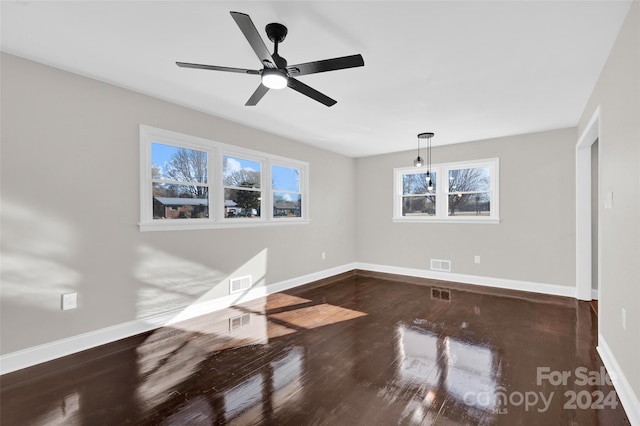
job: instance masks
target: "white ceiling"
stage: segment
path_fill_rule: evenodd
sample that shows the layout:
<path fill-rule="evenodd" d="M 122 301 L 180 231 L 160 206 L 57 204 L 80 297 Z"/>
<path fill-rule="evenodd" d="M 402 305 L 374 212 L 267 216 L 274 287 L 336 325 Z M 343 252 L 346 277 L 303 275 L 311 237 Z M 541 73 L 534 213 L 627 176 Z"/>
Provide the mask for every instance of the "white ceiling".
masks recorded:
<path fill-rule="evenodd" d="M 448 1 L 97 1 L 2 1 L 2 51 L 20 56 L 114 84 L 342 154 L 357 157 L 415 149 L 419 132 L 435 132 L 434 146 L 567 127 L 576 125 L 630 6 L 630 1 Z M 260 76 L 179 68 L 176 61 L 256 69 L 262 66 L 228 11 L 248 13 L 271 51 L 272 46 L 263 30 L 270 21 L 285 24 L 290 32 L 278 52 L 292 64 L 362 53 L 365 67 L 301 76 L 299 80 L 339 101 L 329 108 L 290 89 L 269 92 L 256 107 L 243 106 L 258 85 Z"/>

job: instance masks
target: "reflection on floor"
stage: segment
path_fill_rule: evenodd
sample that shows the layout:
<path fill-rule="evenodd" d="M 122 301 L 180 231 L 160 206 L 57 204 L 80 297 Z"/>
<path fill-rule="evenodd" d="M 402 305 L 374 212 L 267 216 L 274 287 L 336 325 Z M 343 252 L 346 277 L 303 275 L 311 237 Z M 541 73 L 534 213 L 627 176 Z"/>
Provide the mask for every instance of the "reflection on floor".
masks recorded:
<path fill-rule="evenodd" d="M 1 424 L 14 425 L 89 424 L 210 425 L 214 424 L 343 425 L 399 424 L 478 425 L 623 425 L 629 423 L 595 351 L 596 318 L 588 303 L 571 299 L 485 289 L 479 287 L 411 279 L 362 272 L 324 286 L 307 286 L 278 294 L 3 376 L 0 400 Z"/>

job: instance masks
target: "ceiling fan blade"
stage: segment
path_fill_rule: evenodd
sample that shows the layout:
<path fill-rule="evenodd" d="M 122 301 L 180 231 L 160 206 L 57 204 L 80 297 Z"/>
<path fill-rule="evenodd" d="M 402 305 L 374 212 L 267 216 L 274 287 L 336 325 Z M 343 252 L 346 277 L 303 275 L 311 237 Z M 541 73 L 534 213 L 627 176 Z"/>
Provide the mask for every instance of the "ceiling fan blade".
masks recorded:
<path fill-rule="evenodd" d="M 179 67 L 210 70 L 232 72 L 248 74 L 260 74 L 260 71 L 247 69 L 227 67 L 210 65 L 199 64 L 179 62 L 175 62 Z"/>
<path fill-rule="evenodd" d="M 268 88 L 262 84 L 261 83 L 246 103 L 245 106 L 255 106 L 269 90 L 269 88 Z"/>
<path fill-rule="evenodd" d="M 292 75 L 303 75 L 350 68 L 364 66 L 364 62 L 363 57 L 359 54 L 353 55 L 330 59 L 305 63 L 289 66 L 287 68 Z"/>
<path fill-rule="evenodd" d="M 288 87 L 319 102 L 329 107 L 337 103 L 337 101 L 308 86 L 295 78 L 289 77 L 288 80 Z"/>
<path fill-rule="evenodd" d="M 275 68 L 275 62 L 261 37 L 251 19 L 247 14 L 232 11 L 230 13 L 238 26 L 243 33 L 245 37 L 264 66 L 271 68 Z"/>

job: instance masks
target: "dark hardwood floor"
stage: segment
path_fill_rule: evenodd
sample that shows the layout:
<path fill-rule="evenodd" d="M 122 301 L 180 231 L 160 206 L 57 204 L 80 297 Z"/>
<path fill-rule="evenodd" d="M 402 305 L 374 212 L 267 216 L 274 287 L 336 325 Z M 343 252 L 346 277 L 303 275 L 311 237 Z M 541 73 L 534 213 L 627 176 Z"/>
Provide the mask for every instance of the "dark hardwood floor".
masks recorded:
<path fill-rule="evenodd" d="M 220 424 L 309 425 L 622 425 L 630 424 L 612 386 L 606 382 L 602 364 L 595 349 L 596 317 L 589 304 L 570 299 L 418 279 L 401 278 L 359 271 L 327 284 L 302 287 L 2 376 L 0 399 L 1 425 L 216 425 Z"/>

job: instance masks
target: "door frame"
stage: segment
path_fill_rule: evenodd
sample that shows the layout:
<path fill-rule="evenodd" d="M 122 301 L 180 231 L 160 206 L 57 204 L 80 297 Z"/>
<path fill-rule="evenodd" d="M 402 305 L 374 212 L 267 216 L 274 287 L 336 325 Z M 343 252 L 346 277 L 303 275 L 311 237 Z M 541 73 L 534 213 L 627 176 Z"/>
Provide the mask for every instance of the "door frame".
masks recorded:
<path fill-rule="evenodd" d="M 603 147 L 600 132 L 601 109 L 599 105 L 595 110 L 590 120 L 576 144 L 576 297 L 580 300 L 592 300 L 592 216 L 591 211 L 592 189 L 591 181 L 592 177 L 592 145 L 598 140 L 599 148 Z M 600 246 L 598 237 L 598 295 L 600 291 Z M 597 227 L 599 234 L 600 226 Z"/>

